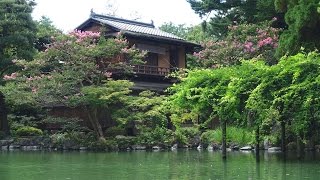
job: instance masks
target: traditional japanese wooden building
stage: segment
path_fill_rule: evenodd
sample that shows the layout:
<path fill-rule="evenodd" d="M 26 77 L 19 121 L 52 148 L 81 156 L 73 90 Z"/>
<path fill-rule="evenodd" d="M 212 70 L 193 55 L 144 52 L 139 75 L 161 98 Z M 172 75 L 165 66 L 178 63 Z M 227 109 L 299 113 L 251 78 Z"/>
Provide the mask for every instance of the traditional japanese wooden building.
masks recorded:
<path fill-rule="evenodd" d="M 172 79 L 166 78 L 169 73 L 176 70 L 179 68 L 186 68 L 186 53 L 193 53 L 195 47 L 200 47 L 198 44 L 192 43 L 185 40 L 170 33 L 168 33 L 156 28 L 153 23 L 146 23 L 124 19 L 111 16 L 102 15 L 91 12 L 90 18 L 75 29 L 83 31 L 104 32 L 106 37 L 115 37 L 120 32 L 128 41 L 130 46 L 134 45 L 137 48 L 148 52 L 145 58 L 146 64 L 133 66 L 133 70 L 135 75 L 131 80 L 135 82 L 135 88 L 139 89 L 162 90 L 166 88 L 172 84 Z"/>
<path fill-rule="evenodd" d="M 186 68 L 186 53 L 193 53 L 194 48 L 200 48 L 199 44 L 194 44 L 172 34 L 156 29 L 153 23 L 145 23 L 109 16 L 96 14 L 92 12 L 89 18 L 75 29 L 83 31 L 103 32 L 105 37 L 109 38 L 113 38 L 117 36 L 119 32 L 127 39 L 129 45 L 148 52 L 145 58 L 146 63 L 142 65 L 132 65 L 133 69 L 133 75 L 128 78 L 135 83 L 133 88 L 134 92 L 139 92 L 143 90 L 150 90 L 162 93 L 167 88 L 172 85 L 175 80 L 167 77 L 170 73 L 180 68 Z M 79 108 L 67 108 L 64 106 L 55 105 L 54 107 L 47 107 L 51 109 L 49 113 L 51 116 L 72 118 L 76 117 L 83 120 L 82 124 L 88 127 L 92 127 L 88 119 L 88 115 Z M 105 109 L 99 109 L 98 116 L 99 121 L 103 129 L 115 126 L 118 123 L 111 119 L 111 113 Z M 48 125 L 47 129 L 60 128 L 49 124 Z M 126 129 L 131 132 L 133 126 L 132 124 Z M 119 75 L 120 71 L 115 73 L 111 71 L 113 75 Z M 135 133 L 127 133 L 131 135 Z"/>

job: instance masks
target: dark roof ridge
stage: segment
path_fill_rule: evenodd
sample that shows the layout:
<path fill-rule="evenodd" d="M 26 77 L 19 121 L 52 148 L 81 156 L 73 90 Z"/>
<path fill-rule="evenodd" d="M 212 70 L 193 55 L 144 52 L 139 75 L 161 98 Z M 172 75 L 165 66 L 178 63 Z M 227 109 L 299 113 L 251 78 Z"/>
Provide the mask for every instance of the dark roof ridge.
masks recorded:
<path fill-rule="evenodd" d="M 152 24 L 137 21 L 131 20 L 129 20 L 125 19 L 112 16 L 98 14 L 94 13 L 95 14 L 91 14 L 91 18 L 99 18 L 113 21 L 125 23 L 141 26 L 145 27 L 154 28 L 155 28 L 154 24 L 150 23 Z"/>

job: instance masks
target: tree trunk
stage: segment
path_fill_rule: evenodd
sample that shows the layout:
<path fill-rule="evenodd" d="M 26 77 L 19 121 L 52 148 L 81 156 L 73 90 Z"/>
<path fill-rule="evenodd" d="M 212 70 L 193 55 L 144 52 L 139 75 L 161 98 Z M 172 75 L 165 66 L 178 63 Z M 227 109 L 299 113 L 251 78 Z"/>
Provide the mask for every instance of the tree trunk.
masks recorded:
<path fill-rule="evenodd" d="M 259 157 L 260 149 L 260 136 L 259 127 L 258 125 L 255 133 L 256 137 L 255 136 L 256 140 L 255 150 L 256 160 L 259 161 L 260 159 L 260 155 Z"/>
<path fill-rule="evenodd" d="M 285 123 L 283 120 L 281 123 L 281 148 L 282 152 L 284 152 L 285 154 L 286 150 L 286 136 L 285 132 L 286 130 Z"/>
<path fill-rule="evenodd" d="M 10 132 L 8 123 L 7 114 L 7 109 L 5 104 L 5 100 L 3 95 L 0 91 L 0 131 L 4 132 L 6 134 L 4 135 L 9 135 Z"/>
<path fill-rule="evenodd" d="M 99 140 L 101 140 L 105 141 L 105 139 L 102 128 L 99 122 L 99 120 L 97 116 L 97 109 L 95 108 L 90 109 L 86 107 L 85 108 L 85 109 L 87 112 L 89 120 L 91 123 L 92 127 L 94 130 L 97 136 L 98 141 Z"/>
<path fill-rule="evenodd" d="M 302 158 L 303 154 L 303 147 L 304 149 L 302 141 L 300 136 L 298 134 L 297 139 L 297 148 L 296 146 L 297 150 L 297 156 L 299 159 Z"/>
<path fill-rule="evenodd" d="M 221 124 L 222 128 L 221 126 L 222 130 L 222 158 L 225 159 L 226 159 L 226 128 L 227 124 L 225 120 L 223 120 Z"/>

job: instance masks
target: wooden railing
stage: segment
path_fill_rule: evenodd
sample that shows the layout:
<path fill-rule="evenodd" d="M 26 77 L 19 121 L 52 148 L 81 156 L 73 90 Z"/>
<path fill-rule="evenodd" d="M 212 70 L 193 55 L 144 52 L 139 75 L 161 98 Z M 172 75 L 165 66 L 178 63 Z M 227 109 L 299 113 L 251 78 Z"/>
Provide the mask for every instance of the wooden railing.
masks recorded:
<path fill-rule="evenodd" d="M 179 68 L 171 68 L 155 66 L 145 65 L 131 65 L 133 73 L 137 75 L 144 75 L 161 76 L 166 76 L 170 73 L 178 69 Z M 120 74 L 124 73 L 125 70 L 120 68 L 108 68 L 108 71 L 113 73 L 114 74 Z"/>
<path fill-rule="evenodd" d="M 178 69 L 176 68 L 171 68 L 155 66 L 145 65 L 133 65 L 133 72 L 136 74 L 150 75 L 161 76 L 165 76 L 170 75 L 168 74 L 174 71 Z"/>

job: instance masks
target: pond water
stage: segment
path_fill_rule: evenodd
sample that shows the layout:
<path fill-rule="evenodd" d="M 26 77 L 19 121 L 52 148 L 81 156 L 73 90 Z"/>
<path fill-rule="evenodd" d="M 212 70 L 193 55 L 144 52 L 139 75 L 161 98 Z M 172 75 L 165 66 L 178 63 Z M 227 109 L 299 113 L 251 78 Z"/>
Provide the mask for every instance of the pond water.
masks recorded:
<path fill-rule="evenodd" d="M 261 153 L 260 162 L 256 162 L 254 153 L 230 152 L 226 161 L 222 161 L 221 152 L 211 152 L 203 151 L 201 152 L 190 150 L 174 152 L 169 151 L 151 152 L 111 152 L 105 153 L 83 152 L 0 152 L 0 180 L 86 180 L 127 179 L 133 180 L 152 179 L 204 179 L 208 180 L 225 179 L 244 179 L 248 180 L 263 179 L 285 179 L 290 180 L 313 179 L 320 179 L 320 153 L 315 153 L 305 154 L 304 158 L 298 160 L 295 154 L 288 154 L 285 162 L 281 153 Z"/>

